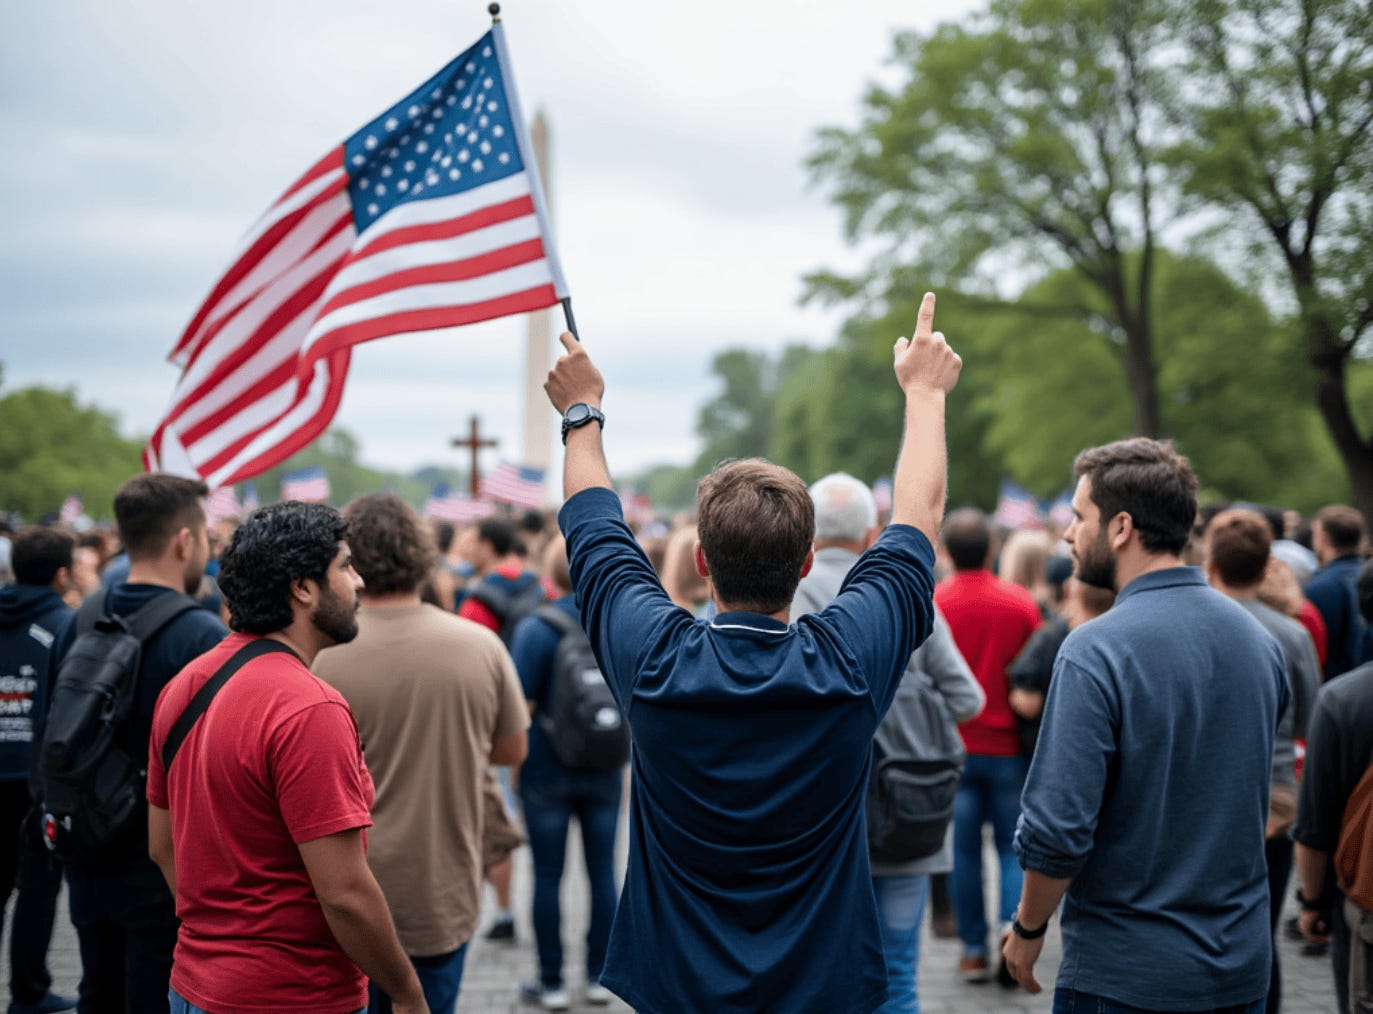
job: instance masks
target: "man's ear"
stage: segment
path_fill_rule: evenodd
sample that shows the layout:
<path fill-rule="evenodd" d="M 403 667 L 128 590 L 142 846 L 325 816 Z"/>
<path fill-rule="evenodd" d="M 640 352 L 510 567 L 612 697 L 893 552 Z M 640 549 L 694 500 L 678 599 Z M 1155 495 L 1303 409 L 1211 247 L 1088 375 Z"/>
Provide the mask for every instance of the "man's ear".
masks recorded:
<path fill-rule="evenodd" d="M 694 543 L 693 550 L 693 556 L 698 574 L 703 578 L 709 578 L 709 569 L 699 540 Z"/>
<path fill-rule="evenodd" d="M 1137 531 L 1133 523 L 1133 517 L 1128 512 L 1120 511 L 1109 521 L 1109 543 L 1112 549 L 1117 550 L 1123 549 L 1130 539 L 1131 535 Z"/>
<path fill-rule="evenodd" d="M 58 568 L 54 575 L 49 587 L 53 590 L 60 594 L 64 593 L 74 587 L 74 581 L 72 577 L 72 572 L 70 567 L 64 566 Z"/>
<path fill-rule="evenodd" d="M 195 540 L 194 534 L 189 527 L 183 527 L 177 531 L 173 541 L 177 559 L 183 561 L 190 558 Z"/>
<path fill-rule="evenodd" d="M 801 567 L 800 576 L 803 580 L 809 574 L 813 566 L 815 554 L 813 547 L 808 553 Z"/>
<path fill-rule="evenodd" d="M 291 583 L 291 592 L 293 601 L 307 607 L 314 605 L 318 592 L 318 585 L 313 581 L 307 578 L 298 578 Z"/>

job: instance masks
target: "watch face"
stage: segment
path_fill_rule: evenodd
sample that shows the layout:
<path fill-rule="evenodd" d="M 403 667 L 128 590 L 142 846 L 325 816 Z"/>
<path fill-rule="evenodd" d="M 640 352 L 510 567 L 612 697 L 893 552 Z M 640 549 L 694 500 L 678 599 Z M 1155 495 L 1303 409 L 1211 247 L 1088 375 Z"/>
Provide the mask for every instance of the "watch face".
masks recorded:
<path fill-rule="evenodd" d="M 590 418 L 590 407 L 584 403 L 576 403 L 569 407 L 565 414 L 565 420 L 570 424 L 575 426 L 585 421 Z"/>

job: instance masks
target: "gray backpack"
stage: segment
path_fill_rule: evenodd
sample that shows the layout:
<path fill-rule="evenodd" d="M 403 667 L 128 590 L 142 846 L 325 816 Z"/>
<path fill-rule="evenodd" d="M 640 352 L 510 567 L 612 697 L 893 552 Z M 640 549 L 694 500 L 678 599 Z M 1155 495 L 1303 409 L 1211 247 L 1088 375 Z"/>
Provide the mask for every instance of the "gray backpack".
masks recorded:
<path fill-rule="evenodd" d="M 953 816 L 956 791 L 964 766 L 965 751 L 955 723 L 945 701 L 925 672 L 909 671 L 904 675 L 890 709 L 877 729 L 872 746 L 872 767 L 866 802 L 867 837 L 872 861 L 897 864 L 927 857 L 940 851 Z"/>

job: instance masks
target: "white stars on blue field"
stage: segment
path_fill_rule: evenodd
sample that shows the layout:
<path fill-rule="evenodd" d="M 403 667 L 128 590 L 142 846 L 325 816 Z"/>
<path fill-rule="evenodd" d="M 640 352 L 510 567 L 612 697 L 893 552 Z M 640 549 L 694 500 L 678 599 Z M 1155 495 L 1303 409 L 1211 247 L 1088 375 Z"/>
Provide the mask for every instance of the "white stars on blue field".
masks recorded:
<path fill-rule="evenodd" d="M 494 43 L 489 33 L 419 88 L 350 137 L 344 144 L 349 193 L 356 227 L 359 232 L 399 203 L 451 195 L 523 170 Z"/>

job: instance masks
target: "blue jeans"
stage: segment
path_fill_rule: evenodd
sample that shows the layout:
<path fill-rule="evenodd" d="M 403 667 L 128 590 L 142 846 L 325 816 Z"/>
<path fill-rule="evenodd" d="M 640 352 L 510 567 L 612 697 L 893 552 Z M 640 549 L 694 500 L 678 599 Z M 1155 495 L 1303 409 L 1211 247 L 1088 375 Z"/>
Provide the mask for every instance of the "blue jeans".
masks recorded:
<path fill-rule="evenodd" d="M 467 943 L 452 952 L 433 956 L 418 957 L 410 956 L 411 963 L 415 970 L 431 1014 L 454 1014 L 464 969 Z M 369 997 L 368 1014 L 392 1014 L 392 999 L 374 983 L 369 981 Z"/>
<path fill-rule="evenodd" d="M 622 775 L 619 769 L 611 772 L 562 771 L 521 778 L 520 793 L 533 865 L 533 919 L 541 984 L 547 988 L 561 987 L 563 957 L 561 933 L 560 887 L 565 861 L 567 839 L 571 819 L 575 816 L 580 827 L 590 890 L 590 920 L 586 940 L 587 981 L 597 982 L 602 971 L 617 899 L 614 866 L 614 849 L 622 789 Z"/>
<path fill-rule="evenodd" d="M 170 1014 L 208 1014 L 210 1013 L 190 1003 L 171 988 L 168 995 Z M 353 1014 L 366 1014 L 367 1008 L 363 1008 Z"/>
<path fill-rule="evenodd" d="M 872 881 L 877 900 L 884 958 L 888 979 L 887 999 L 877 1014 L 919 1014 L 917 983 L 920 937 L 924 908 L 929 886 L 929 874 L 911 874 L 888 876 L 873 876 Z"/>
<path fill-rule="evenodd" d="M 1097 995 L 1070 990 L 1056 989 L 1052 1010 L 1053 1014 L 1156 1014 L 1146 1009 L 1123 1004 Z M 1266 996 L 1251 1003 L 1223 1007 L 1202 1009 L 1188 1014 L 1262 1014 L 1266 1004 Z"/>
<path fill-rule="evenodd" d="M 1013 850 L 1012 841 L 1020 807 L 1020 798 L 1026 776 L 1027 762 L 1022 756 L 996 757 L 969 754 L 956 797 L 954 821 L 954 868 L 950 882 L 953 905 L 965 956 L 979 957 L 988 955 L 988 927 L 984 895 L 982 826 L 990 821 L 1000 864 L 999 914 L 1001 923 L 1009 923 L 1015 916 L 1024 876 Z"/>

